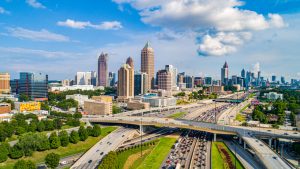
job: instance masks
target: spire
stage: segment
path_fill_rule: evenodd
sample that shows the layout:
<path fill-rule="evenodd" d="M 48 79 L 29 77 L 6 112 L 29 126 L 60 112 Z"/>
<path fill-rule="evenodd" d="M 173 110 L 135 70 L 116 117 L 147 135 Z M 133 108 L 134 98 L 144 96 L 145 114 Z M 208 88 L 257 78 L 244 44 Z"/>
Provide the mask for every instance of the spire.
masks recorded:
<path fill-rule="evenodd" d="M 223 67 L 224 68 L 228 68 L 228 65 L 226 60 L 225 63 Z"/>
<path fill-rule="evenodd" d="M 134 63 L 132 57 L 128 57 L 126 61 L 126 65 L 127 64 L 131 67 L 133 68 L 134 67 Z"/>

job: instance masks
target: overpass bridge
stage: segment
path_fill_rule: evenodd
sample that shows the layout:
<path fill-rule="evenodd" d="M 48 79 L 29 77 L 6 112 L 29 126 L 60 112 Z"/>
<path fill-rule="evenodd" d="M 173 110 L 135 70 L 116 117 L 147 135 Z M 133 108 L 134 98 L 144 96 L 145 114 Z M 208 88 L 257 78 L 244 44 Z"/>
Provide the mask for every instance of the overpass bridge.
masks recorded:
<path fill-rule="evenodd" d="M 202 122 L 186 120 L 178 119 L 162 118 L 150 117 L 146 117 L 130 116 L 132 117 L 124 116 L 112 117 L 106 116 L 98 117 L 100 116 L 95 117 L 83 118 L 93 123 L 106 123 L 125 124 L 140 125 L 145 126 L 149 125 L 154 126 L 169 127 L 173 127 L 185 129 L 189 129 L 203 131 L 212 133 L 216 134 L 235 135 L 239 136 L 240 138 L 244 140 L 244 147 L 245 149 L 247 144 L 251 149 L 253 149 L 257 156 L 261 161 L 264 164 L 265 168 L 280 169 L 284 169 L 295 168 L 289 164 L 277 154 L 261 141 L 254 136 L 262 136 L 272 138 L 282 138 L 296 140 L 300 140 L 300 132 L 281 130 L 276 129 L 268 130 L 258 128 L 254 128 L 234 126 L 228 126 L 211 123 Z"/>

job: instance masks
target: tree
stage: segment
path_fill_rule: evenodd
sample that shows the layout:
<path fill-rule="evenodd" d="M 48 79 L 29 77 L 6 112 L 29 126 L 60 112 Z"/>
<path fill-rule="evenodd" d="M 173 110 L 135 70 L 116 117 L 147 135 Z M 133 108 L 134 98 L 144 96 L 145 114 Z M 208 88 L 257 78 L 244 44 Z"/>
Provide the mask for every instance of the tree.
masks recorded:
<path fill-rule="evenodd" d="M 47 156 L 45 158 L 45 163 L 47 166 L 48 167 L 53 169 L 57 167 L 59 164 L 60 157 L 59 155 L 54 153 L 49 153 L 51 154 L 47 154 Z"/>
<path fill-rule="evenodd" d="M 17 159 L 23 157 L 24 153 L 23 152 L 22 146 L 21 148 L 20 143 L 19 145 L 18 143 L 14 145 L 10 150 L 10 158 L 15 159 Z"/>
<path fill-rule="evenodd" d="M 25 133 L 27 131 L 22 127 L 17 127 L 16 130 L 16 135 L 20 135 Z"/>
<path fill-rule="evenodd" d="M 28 131 L 31 132 L 35 132 L 37 129 L 37 122 L 35 121 L 31 121 L 28 127 Z"/>
<path fill-rule="evenodd" d="M 101 132 L 101 130 L 100 126 L 96 124 L 96 125 L 93 126 L 92 136 L 95 137 L 96 137 L 100 136 Z"/>
<path fill-rule="evenodd" d="M 56 148 L 60 147 L 61 143 L 60 142 L 60 138 L 58 137 L 56 132 L 52 132 L 49 138 L 49 141 L 51 149 L 58 149 Z"/>
<path fill-rule="evenodd" d="M 77 132 L 73 130 L 70 135 L 70 142 L 74 144 L 77 144 L 78 143 L 80 138 L 79 137 L 78 132 Z"/>
<path fill-rule="evenodd" d="M 64 130 L 60 132 L 59 135 L 60 140 L 61 144 L 61 146 L 66 147 L 69 143 L 69 136 L 67 132 L 67 131 Z"/>
<path fill-rule="evenodd" d="M 54 124 L 52 120 L 45 120 L 44 122 L 45 126 L 45 130 L 48 131 L 52 131 L 54 128 Z"/>
<path fill-rule="evenodd" d="M 40 132 L 46 131 L 45 130 L 45 125 L 43 121 L 40 121 L 37 126 L 37 130 Z"/>
<path fill-rule="evenodd" d="M 15 164 L 13 168 L 14 169 L 36 169 L 36 167 L 35 163 L 29 160 L 28 161 L 24 160 L 18 160 Z"/>
<path fill-rule="evenodd" d="M 19 101 L 21 102 L 25 102 L 30 101 L 30 99 L 27 95 L 23 94 L 22 93 L 19 97 Z"/>
<path fill-rule="evenodd" d="M 113 105 L 113 108 L 112 106 L 113 109 L 112 111 L 114 115 L 115 114 L 121 113 L 121 108 L 115 105 Z"/>
<path fill-rule="evenodd" d="M 92 136 L 93 132 L 93 127 L 89 126 L 86 128 L 86 129 L 89 136 Z"/>
<path fill-rule="evenodd" d="M 82 118 L 82 114 L 78 112 L 77 112 L 73 114 L 73 118 L 79 119 Z"/>
<path fill-rule="evenodd" d="M 0 163 L 4 162 L 8 159 L 9 149 L 8 151 L 8 147 L 9 146 L 5 145 L 5 143 L 1 143 L 0 146 Z"/>
<path fill-rule="evenodd" d="M 53 121 L 54 127 L 56 129 L 61 129 L 63 125 L 63 123 L 59 118 L 55 118 Z"/>
<path fill-rule="evenodd" d="M 43 134 L 37 134 L 38 137 L 37 138 L 38 142 L 37 140 L 37 149 L 38 151 L 42 151 L 49 150 L 50 148 L 50 144 L 47 136 Z"/>
<path fill-rule="evenodd" d="M 81 125 L 78 131 L 79 136 L 81 141 L 85 141 L 88 137 L 88 133 L 86 129 L 82 126 Z"/>

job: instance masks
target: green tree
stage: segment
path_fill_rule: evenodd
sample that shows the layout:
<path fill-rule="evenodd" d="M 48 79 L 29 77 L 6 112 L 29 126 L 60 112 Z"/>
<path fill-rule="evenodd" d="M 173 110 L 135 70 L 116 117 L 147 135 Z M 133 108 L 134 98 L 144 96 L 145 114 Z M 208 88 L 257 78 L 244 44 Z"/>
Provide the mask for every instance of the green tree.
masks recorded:
<path fill-rule="evenodd" d="M 85 141 L 88 137 L 88 133 L 86 129 L 82 126 L 81 125 L 78 131 L 79 136 L 81 141 Z"/>
<path fill-rule="evenodd" d="M 53 121 L 54 127 L 56 129 L 61 129 L 63 125 L 63 123 L 61 119 L 57 118 L 56 117 Z"/>
<path fill-rule="evenodd" d="M 24 153 L 23 152 L 22 146 L 21 148 L 20 143 L 19 145 L 18 143 L 14 145 L 10 150 L 10 158 L 15 159 L 17 159 L 23 157 Z"/>
<path fill-rule="evenodd" d="M 19 101 L 21 102 L 25 102 L 30 101 L 30 99 L 27 95 L 23 94 L 22 93 L 19 97 Z"/>
<path fill-rule="evenodd" d="M 25 133 L 26 132 L 25 128 L 21 127 L 17 127 L 16 130 L 16 135 L 20 135 Z"/>
<path fill-rule="evenodd" d="M 51 149 L 58 149 L 56 148 L 60 147 L 61 143 L 60 142 L 60 138 L 58 137 L 56 132 L 52 132 L 49 138 L 49 141 Z"/>
<path fill-rule="evenodd" d="M 43 121 L 40 121 L 37 126 L 37 130 L 40 132 L 46 131 L 45 130 L 45 125 Z"/>
<path fill-rule="evenodd" d="M 28 131 L 31 132 L 36 132 L 37 128 L 37 122 L 35 121 L 31 121 L 28 127 Z"/>
<path fill-rule="evenodd" d="M 69 143 L 69 136 L 67 132 L 68 131 L 62 130 L 64 131 L 59 132 L 59 136 L 61 144 L 61 146 L 66 147 Z"/>
<path fill-rule="evenodd" d="M 82 118 L 82 114 L 78 112 L 77 112 L 73 114 L 73 118 L 79 119 Z"/>
<path fill-rule="evenodd" d="M 95 137 L 96 137 L 100 136 L 101 132 L 101 130 L 100 126 L 96 124 L 96 125 L 93 126 L 92 136 Z"/>
<path fill-rule="evenodd" d="M 89 136 L 92 136 L 93 132 L 93 127 L 89 126 L 86 128 L 86 129 Z"/>
<path fill-rule="evenodd" d="M 49 150 L 50 148 L 50 144 L 47 136 L 44 134 L 37 133 L 37 149 L 38 151 L 42 151 Z"/>
<path fill-rule="evenodd" d="M 5 162 L 8 158 L 9 150 L 7 145 L 4 144 L 6 143 L 0 143 L 0 163 Z"/>
<path fill-rule="evenodd" d="M 60 157 L 59 155 L 54 153 L 49 153 L 51 154 L 47 154 L 45 158 L 45 163 L 47 166 L 48 167 L 52 169 L 56 169 L 54 168 L 58 167 L 59 163 Z"/>
<path fill-rule="evenodd" d="M 113 109 L 112 111 L 114 115 L 115 114 L 121 113 L 121 108 L 115 105 L 113 105 L 113 108 L 112 106 Z"/>
<path fill-rule="evenodd" d="M 45 120 L 44 122 L 45 126 L 45 130 L 47 131 L 51 131 L 54 130 L 54 124 L 52 120 Z"/>
<path fill-rule="evenodd" d="M 69 138 L 71 143 L 76 144 L 78 143 L 80 139 L 79 136 L 78 132 L 77 132 L 73 130 L 71 133 Z"/>
<path fill-rule="evenodd" d="M 15 164 L 13 168 L 14 169 L 36 169 L 36 167 L 35 163 L 29 160 L 25 161 L 27 160 L 18 160 Z"/>

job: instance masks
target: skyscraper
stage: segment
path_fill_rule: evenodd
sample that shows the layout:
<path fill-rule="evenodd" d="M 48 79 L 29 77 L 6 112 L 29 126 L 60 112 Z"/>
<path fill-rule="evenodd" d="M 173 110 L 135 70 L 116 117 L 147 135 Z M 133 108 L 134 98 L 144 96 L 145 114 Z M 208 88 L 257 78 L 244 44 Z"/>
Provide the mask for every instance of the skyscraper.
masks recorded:
<path fill-rule="evenodd" d="M 17 91 L 19 92 L 16 94 L 23 94 L 28 96 L 29 98 L 34 99 L 44 99 L 48 98 L 48 75 L 45 75 L 41 73 L 35 73 L 25 72 L 21 72 L 18 86 L 19 89 Z"/>
<path fill-rule="evenodd" d="M 276 82 L 276 76 L 274 74 L 272 77 L 272 82 Z"/>
<path fill-rule="evenodd" d="M 246 74 L 244 69 L 242 69 L 241 73 L 241 77 L 244 78 L 246 77 Z"/>
<path fill-rule="evenodd" d="M 77 72 L 75 77 L 75 81 L 76 85 L 91 85 L 92 81 L 92 72 Z"/>
<path fill-rule="evenodd" d="M 154 52 L 153 48 L 151 48 L 149 43 L 148 41 L 142 50 L 141 53 L 141 72 L 149 74 L 148 75 L 149 79 L 148 83 L 148 87 L 146 88 L 153 89 L 154 87 L 154 75 L 155 77 L 154 68 Z"/>
<path fill-rule="evenodd" d="M 149 89 L 147 89 L 148 81 L 148 75 L 145 73 L 143 73 L 135 72 L 134 79 L 134 93 L 135 95 L 146 94 Z"/>
<path fill-rule="evenodd" d="M 176 88 L 177 86 L 177 69 L 172 65 L 167 65 L 166 64 L 165 69 L 171 73 L 171 79 L 172 89 Z"/>
<path fill-rule="evenodd" d="M 159 70 L 157 73 L 157 79 L 158 85 L 158 89 L 166 90 L 167 91 L 171 91 L 172 89 L 172 75 L 170 71 L 166 70 Z"/>
<path fill-rule="evenodd" d="M 134 63 L 132 57 L 128 57 L 126 61 L 126 65 L 127 64 L 132 68 L 134 69 Z"/>
<path fill-rule="evenodd" d="M 225 64 L 224 64 L 222 69 L 221 70 L 221 81 L 222 85 L 228 85 L 228 79 L 229 75 L 228 71 L 229 73 L 228 69 L 228 65 L 226 61 L 225 60 Z"/>
<path fill-rule="evenodd" d="M 285 84 L 285 77 L 283 75 L 281 78 L 281 83 L 284 84 Z"/>
<path fill-rule="evenodd" d="M 118 98 L 120 99 L 124 99 L 133 98 L 134 96 L 134 69 L 129 66 L 128 64 L 124 64 L 118 71 L 118 91 L 117 89 L 118 94 Z"/>
<path fill-rule="evenodd" d="M 10 74 L 8 73 L 0 73 L 0 94 L 4 94 L 5 92 L 5 94 L 10 93 Z"/>
<path fill-rule="evenodd" d="M 116 79 L 116 73 L 112 72 L 109 72 L 109 86 L 111 86 L 111 87 L 115 85 Z"/>
<path fill-rule="evenodd" d="M 101 54 L 98 59 L 98 86 L 104 86 L 104 87 L 108 86 L 108 62 L 107 64 L 108 60 L 108 54 L 101 53 Z"/>

